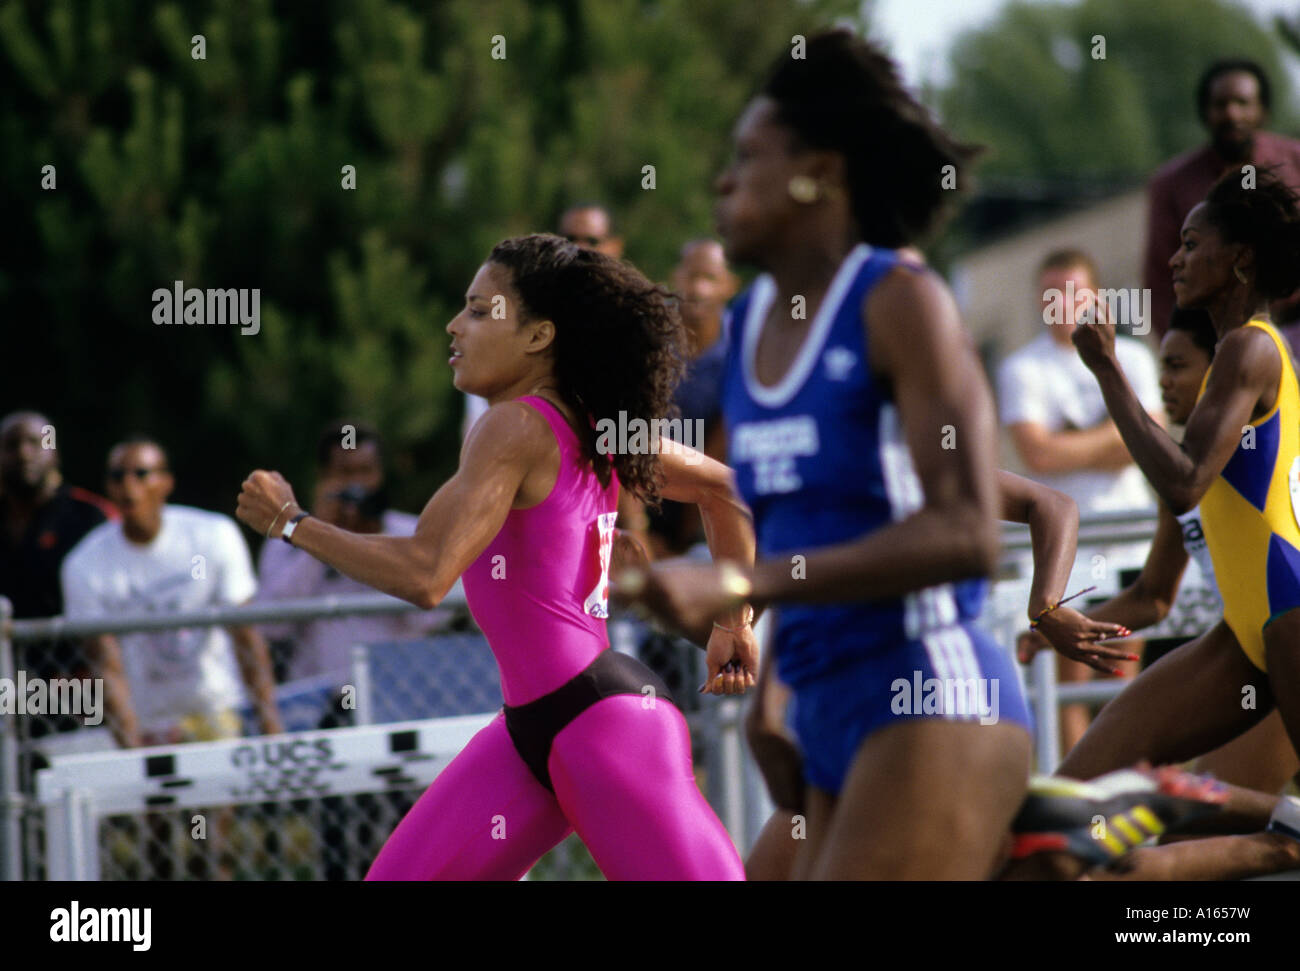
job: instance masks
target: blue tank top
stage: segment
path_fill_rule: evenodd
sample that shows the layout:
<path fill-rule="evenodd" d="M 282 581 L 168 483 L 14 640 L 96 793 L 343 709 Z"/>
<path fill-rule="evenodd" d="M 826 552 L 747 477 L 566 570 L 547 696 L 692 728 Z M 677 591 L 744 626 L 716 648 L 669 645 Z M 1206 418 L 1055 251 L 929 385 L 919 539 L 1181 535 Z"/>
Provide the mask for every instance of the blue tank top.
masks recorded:
<path fill-rule="evenodd" d="M 755 376 L 756 351 L 762 326 L 777 292 L 772 278 L 763 274 L 729 305 L 726 333 L 730 334 L 722 398 L 728 433 L 728 464 L 735 470 L 739 491 L 754 513 L 758 556 L 788 559 L 794 572 L 811 550 L 855 539 L 920 509 L 924 496 L 889 392 L 873 374 L 861 318 L 864 300 L 875 284 L 899 262 L 895 252 L 861 245 L 844 257 L 790 369 L 776 387 L 761 387 Z M 847 662 L 875 656 L 925 633 L 976 618 L 988 587 L 984 579 L 943 584 L 891 599 L 834 604 L 779 604 L 775 637 L 779 676 L 794 688 Z"/>

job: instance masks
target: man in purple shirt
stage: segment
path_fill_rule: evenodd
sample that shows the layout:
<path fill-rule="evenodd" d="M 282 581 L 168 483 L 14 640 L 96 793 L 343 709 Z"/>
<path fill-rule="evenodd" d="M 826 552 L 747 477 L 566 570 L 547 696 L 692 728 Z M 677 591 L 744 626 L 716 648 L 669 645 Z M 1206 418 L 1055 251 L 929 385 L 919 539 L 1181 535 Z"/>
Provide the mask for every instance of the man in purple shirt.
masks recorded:
<path fill-rule="evenodd" d="M 317 482 L 312 511 L 321 520 L 357 534 L 413 535 L 419 517 L 387 508 L 383 443 L 377 430 L 367 423 L 355 420 L 332 422 L 322 432 L 317 445 Z M 285 680 L 296 681 L 333 676 L 336 689 L 349 680 L 352 648 L 356 645 L 420 639 L 452 618 L 448 610 L 411 614 L 347 617 L 296 624 L 284 623 L 263 626 L 263 635 L 282 652 L 286 641 L 293 645 L 285 664 Z M 259 558 L 258 602 L 367 592 L 371 589 L 343 575 L 288 544 L 268 542 L 263 545 Z"/>
<path fill-rule="evenodd" d="M 1258 168 L 1273 167 L 1277 176 L 1293 189 L 1300 192 L 1300 142 L 1263 130 L 1271 104 L 1271 89 L 1267 76 L 1259 65 L 1246 59 L 1218 60 L 1205 71 L 1197 88 L 1198 115 L 1210 135 L 1210 143 L 1165 164 L 1149 182 L 1148 234 L 1144 270 L 1145 286 L 1152 291 L 1152 315 L 1158 338 L 1165 333 L 1174 302 L 1168 261 L 1179 247 L 1182 223 L 1190 209 L 1203 200 L 1213 183 L 1228 170 L 1240 171 L 1248 163 Z M 1275 322 L 1283 324 L 1300 316 L 1300 302 L 1295 295 L 1271 306 Z"/>

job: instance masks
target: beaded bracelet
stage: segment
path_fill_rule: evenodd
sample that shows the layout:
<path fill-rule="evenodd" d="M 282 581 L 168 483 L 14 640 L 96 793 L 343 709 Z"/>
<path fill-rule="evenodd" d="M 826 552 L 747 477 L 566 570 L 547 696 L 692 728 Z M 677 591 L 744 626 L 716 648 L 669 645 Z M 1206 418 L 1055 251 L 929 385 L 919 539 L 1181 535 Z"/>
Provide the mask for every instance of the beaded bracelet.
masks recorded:
<path fill-rule="evenodd" d="M 1042 610 L 1031 622 L 1029 626 L 1029 630 L 1035 630 L 1040 624 L 1042 619 L 1049 613 L 1071 600 L 1083 595 L 1096 589 L 1095 585 L 1084 589 L 1072 595 L 1054 603 Z"/>

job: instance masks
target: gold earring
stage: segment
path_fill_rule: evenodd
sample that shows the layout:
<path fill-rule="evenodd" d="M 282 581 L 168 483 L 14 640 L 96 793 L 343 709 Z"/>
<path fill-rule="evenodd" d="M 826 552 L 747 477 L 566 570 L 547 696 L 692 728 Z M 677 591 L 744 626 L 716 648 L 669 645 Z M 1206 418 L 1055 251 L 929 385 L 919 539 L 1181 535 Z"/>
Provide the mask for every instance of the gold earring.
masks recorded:
<path fill-rule="evenodd" d="M 801 204 L 810 204 L 816 202 L 820 194 L 818 184 L 812 177 L 804 175 L 795 175 L 788 182 L 788 192 L 792 199 Z"/>
<path fill-rule="evenodd" d="M 1248 285 L 1249 282 L 1242 272 L 1239 266 L 1234 265 L 1234 273 L 1241 284 Z"/>

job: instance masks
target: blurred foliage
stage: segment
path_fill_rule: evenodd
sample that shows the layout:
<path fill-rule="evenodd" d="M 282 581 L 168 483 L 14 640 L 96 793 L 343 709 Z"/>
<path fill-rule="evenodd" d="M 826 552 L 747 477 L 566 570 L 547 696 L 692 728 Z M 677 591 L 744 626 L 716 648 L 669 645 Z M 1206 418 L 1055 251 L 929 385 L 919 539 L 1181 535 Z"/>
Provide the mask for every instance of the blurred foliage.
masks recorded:
<path fill-rule="evenodd" d="M 1202 73 L 1215 59 L 1244 55 L 1262 64 L 1273 85 L 1273 131 L 1295 132 L 1297 118 L 1290 108 L 1289 83 L 1281 61 L 1281 36 L 1241 7 L 1219 0 L 1085 0 L 1073 5 L 1010 2 L 991 23 L 962 34 L 951 48 L 951 80 L 930 99 L 947 125 L 963 138 L 989 146 L 979 171 L 986 178 L 1094 180 L 1130 184 L 1147 178 L 1158 165 L 1207 141 L 1195 108 L 1196 87 Z M 1106 57 L 1094 59 L 1095 36 L 1104 37 Z"/>
<path fill-rule="evenodd" d="M 7 230 L 0 239 L 0 411 L 33 406 L 56 420 L 68 479 L 98 488 L 106 448 L 130 431 L 153 433 L 171 452 L 178 475 L 177 500 L 230 512 L 242 476 L 252 467 L 278 467 L 308 498 L 315 438 L 327 419 L 368 417 L 387 435 L 395 504 L 415 511 L 456 466 L 462 400 L 451 386 L 444 329 L 478 263 L 502 236 L 551 228 L 567 203 L 597 199 L 610 205 L 632 261 L 664 280 L 682 240 L 711 231 L 712 182 L 727 158 L 730 127 L 770 61 L 798 34 L 860 15 L 858 0 L 447 0 L 325 0 L 309 4 L 272 0 L 0 0 L 0 204 Z M 990 147 L 978 170 L 985 180 L 1090 180 L 1128 185 L 1204 139 L 1193 104 L 1197 78 L 1213 58 L 1245 52 L 1265 65 L 1275 84 L 1274 130 L 1295 130 L 1281 42 L 1300 46 L 1300 19 L 1264 26 L 1223 0 L 1085 0 L 1075 5 L 1011 3 L 991 24 L 961 36 L 951 51 L 951 82 L 930 99 L 957 134 Z M 261 332 L 247 337 L 232 328 L 153 325 L 151 293 L 176 279 L 198 288 L 261 288 Z M 41 189 L 44 165 L 56 166 L 57 189 Z M 344 165 L 356 166 L 356 190 L 341 187 Z M 646 164 L 655 165 L 656 189 L 641 189 Z M 1105 60 L 1089 56 L 1098 33 L 1106 38 Z M 191 56 L 196 33 L 204 36 L 205 59 Z M 505 59 L 492 58 L 496 35 L 505 38 Z"/>
<path fill-rule="evenodd" d="M 554 227 L 559 213 L 574 201 L 601 200 L 611 206 L 633 262 L 663 280 L 682 241 L 711 231 L 712 181 L 726 160 L 731 125 L 768 64 L 799 34 L 857 14 L 858 0 L 457 0 L 453 2 L 212 0 L 148 3 L 137 0 L 9 0 L 0 4 L 0 202 L 7 226 L 0 243 L 0 414 L 21 406 L 46 411 L 56 423 L 67 478 L 98 489 L 107 447 L 129 432 L 147 431 L 169 448 L 178 479 L 177 500 L 230 513 L 243 476 L 254 467 L 278 468 L 308 502 L 314 441 L 327 419 L 369 417 L 387 435 L 395 505 L 416 511 L 456 466 L 462 400 L 450 384 L 445 328 L 478 264 L 500 237 Z M 155 326 L 151 293 L 175 280 L 195 288 L 261 288 L 261 333 L 242 337 L 234 327 Z M 642 190 L 642 165 L 656 166 L 656 189 Z M 40 188 L 44 165 L 57 168 L 57 188 Z M 341 188 L 344 165 L 356 166 L 356 190 Z M 203 35 L 206 58 L 193 58 L 192 36 Z M 495 35 L 505 38 L 505 59 L 492 58 Z"/>

